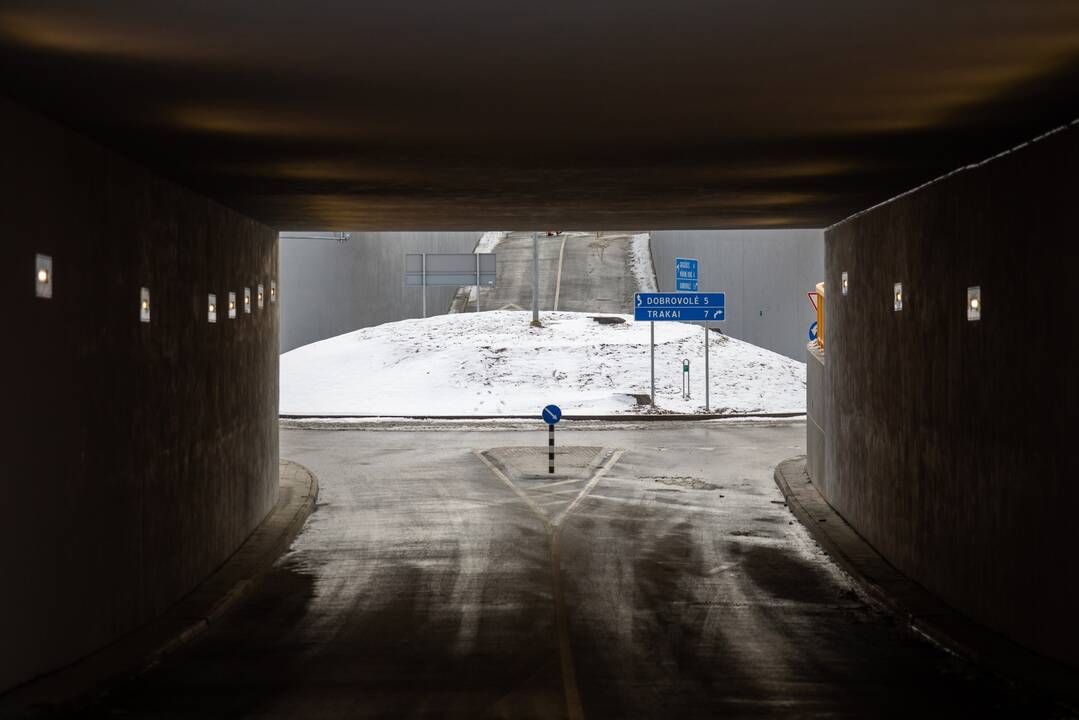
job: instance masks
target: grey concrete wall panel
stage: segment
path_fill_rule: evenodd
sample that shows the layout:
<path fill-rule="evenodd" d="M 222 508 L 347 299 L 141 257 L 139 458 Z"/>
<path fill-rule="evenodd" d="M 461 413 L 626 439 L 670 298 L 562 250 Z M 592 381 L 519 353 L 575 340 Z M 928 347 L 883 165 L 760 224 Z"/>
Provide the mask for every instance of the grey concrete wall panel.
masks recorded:
<path fill-rule="evenodd" d="M 422 316 L 422 289 L 405 287 L 405 255 L 412 253 L 472 253 L 483 232 L 472 232 L 352 232 L 349 242 L 282 238 L 280 244 L 281 288 L 281 352 L 357 329 L 394 321 Z M 427 292 L 427 312 L 429 316 L 447 313 L 456 291 L 456 287 L 428 287 Z"/>
<path fill-rule="evenodd" d="M 207 323 L 207 293 L 242 292 L 276 277 L 276 232 L 158 177 L 60 127 L 0 99 L 0 150 L 11 173 L 0 201 L 0 298 L 5 309 L 4 406 L 0 516 L 0 562 L 5 579 L 0 597 L 0 690 L 71 662 L 157 616 L 215 569 L 237 548 L 274 505 L 278 484 L 277 381 L 277 318 L 272 306 Z M 47 301 L 34 296 L 34 269 L 36 253 L 51 255 L 54 267 L 53 297 Z M 139 295 L 143 285 L 151 290 L 151 322 L 139 322 Z"/>
<path fill-rule="evenodd" d="M 826 234 L 827 284 L 838 288 L 842 271 L 849 272 L 849 296 L 827 292 L 826 482 L 821 485 L 830 503 L 892 563 L 960 611 L 1038 651 L 1079 668 L 1079 563 L 1079 526 L 1074 516 L 1079 503 L 1079 458 L 1074 443 L 1079 420 L 1079 313 L 1075 312 L 1079 261 L 1075 211 L 1079 188 L 1079 127 L 1072 127 L 975 167 L 948 176 L 830 228 Z M 984 307 L 980 322 L 965 319 L 966 288 L 977 284 L 982 288 Z M 902 281 L 905 295 L 903 311 L 893 311 L 892 288 Z"/>
<path fill-rule="evenodd" d="M 806 419 L 807 441 L 807 473 L 812 481 L 818 485 L 824 481 L 825 455 L 825 441 L 824 436 L 826 400 L 826 378 L 824 364 L 824 354 L 816 347 L 815 343 L 807 344 L 805 357 L 807 365 L 806 381 L 807 397 L 807 415 Z"/>
<path fill-rule="evenodd" d="M 674 262 L 677 257 L 697 258 L 700 262 L 700 291 L 722 291 L 727 293 L 727 320 L 719 325 L 726 334 L 804 362 L 808 325 L 816 318 L 806 296 L 824 276 L 824 243 L 822 230 L 802 230 L 652 231 L 651 247 L 660 291 L 675 292 Z"/>

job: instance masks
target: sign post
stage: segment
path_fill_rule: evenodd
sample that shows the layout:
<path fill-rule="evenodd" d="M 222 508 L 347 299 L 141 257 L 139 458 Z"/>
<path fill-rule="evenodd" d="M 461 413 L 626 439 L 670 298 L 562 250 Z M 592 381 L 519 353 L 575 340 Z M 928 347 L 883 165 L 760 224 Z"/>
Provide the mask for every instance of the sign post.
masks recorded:
<path fill-rule="evenodd" d="M 654 325 L 656 321 L 699 322 L 725 321 L 725 293 L 636 293 L 635 298 L 634 321 L 649 321 L 651 326 L 651 360 L 652 406 L 655 407 L 655 354 Z M 709 340 L 707 327 L 705 327 L 705 396 L 706 412 L 710 410 L 709 384 Z"/>
<path fill-rule="evenodd" d="M 706 323 L 704 327 L 705 337 L 704 343 L 705 359 L 705 412 L 710 413 L 709 380 L 709 330 Z"/>
<path fill-rule="evenodd" d="M 699 263 L 697 259 L 685 258 L 675 258 L 676 290 L 680 292 L 698 292 L 699 272 Z M 704 339 L 705 365 L 705 411 L 709 412 L 710 408 L 709 395 L 710 388 L 709 359 L 709 333 L 707 320 L 703 325 L 705 334 Z"/>
<path fill-rule="evenodd" d="M 533 263 L 532 261 L 532 315 L 531 326 L 536 327 L 540 326 L 538 306 L 539 301 L 538 282 L 538 233 L 533 232 L 532 237 Z"/>
<path fill-rule="evenodd" d="M 542 413 L 543 420 L 548 424 L 549 430 L 549 474 L 553 474 L 555 470 L 554 452 L 555 442 L 554 436 L 555 426 L 561 418 L 562 412 L 557 405 L 552 404 L 545 407 Z"/>
<path fill-rule="evenodd" d="M 650 403 L 652 408 L 655 408 L 655 332 L 655 327 L 654 322 L 650 322 L 650 340 L 651 362 L 651 386 Z"/>

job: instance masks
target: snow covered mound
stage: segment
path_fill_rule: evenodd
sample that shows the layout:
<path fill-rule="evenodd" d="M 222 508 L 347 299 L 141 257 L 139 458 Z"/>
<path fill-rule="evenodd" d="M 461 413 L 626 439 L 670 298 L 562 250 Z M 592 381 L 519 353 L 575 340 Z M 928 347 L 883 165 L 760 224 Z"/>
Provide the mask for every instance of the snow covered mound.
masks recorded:
<path fill-rule="evenodd" d="M 400 321 L 352 332 L 292 350 L 280 357 L 280 412 L 289 415 L 538 415 L 545 404 L 557 403 L 567 415 L 639 412 L 633 395 L 649 394 L 649 323 L 634 323 L 628 315 L 624 324 L 600 325 L 584 313 L 542 312 L 543 328 L 529 327 L 530 311 L 491 311 Z M 805 410 L 805 364 L 741 341 L 711 333 L 711 408 L 713 412 L 780 412 Z M 658 409 L 680 412 L 704 411 L 704 363 L 703 330 L 697 325 L 656 322 L 656 385 Z M 691 362 L 691 400 L 682 400 L 682 359 Z"/>

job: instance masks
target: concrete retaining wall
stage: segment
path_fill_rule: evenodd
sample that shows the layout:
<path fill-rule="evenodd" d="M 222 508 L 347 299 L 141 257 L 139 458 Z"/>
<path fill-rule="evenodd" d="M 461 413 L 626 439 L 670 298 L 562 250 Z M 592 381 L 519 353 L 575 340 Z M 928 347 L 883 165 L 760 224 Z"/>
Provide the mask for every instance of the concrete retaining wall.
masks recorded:
<path fill-rule="evenodd" d="M 0 600 L 0 691 L 77 659 L 153 618 L 195 586 L 233 552 L 274 505 L 278 483 L 277 368 L 278 323 L 274 305 L 228 321 L 225 295 L 276 278 L 276 232 L 146 171 L 52 123 L 0 99 L 0 153 L 9 172 L 0 201 L 0 292 L 5 316 L 3 437 L 0 453 L 0 565 L 5 575 Z M 53 256 L 54 295 L 50 301 L 35 296 L 35 254 Z M 141 286 L 151 289 L 151 323 L 138 320 Z M 216 291 L 221 308 L 218 324 L 207 323 L 207 294 Z"/>
<path fill-rule="evenodd" d="M 675 291 L 674 258 L 691 257 L 700 259 L 701 291 L 724 291 L 727 295 L 727 320 L 720 325 L 724 333 L 801 361 L 805 361 L 805 348 L 808 326 L 816 318 L 806 296 L 824 277 L 824 243 L 822 230 L 805 230 L 778 230 L 656 231 L 652 233 L 651 247 L 660 290 L 667 292 Z"/>
<path fill-rule="evenodd" d="M 832 505 L 891 562 L 960 611 L 1035 650 L 1079 667 L 1079 573 L 1075 555 L 1079 542 L 1079 462 L 1073 446 L 1079 422 L 1079 315 L 1076 311 L 1079 263 L 1075 210 L 1079 189 L 1079 127 L 1074 127 L 910 193 L 835 226 L 826 232 L 827 287 L 839 288 L 841 272 L 849 272 L 849 296 L 827 292 L 826 438 L 824 478 L 817 484 Z M 981 286 L 984 312 L 979 322 L 966 321 L 967 286 Z M 903 282 L 904 310 L 893 311 L 893 283 Z"/>
<path fill-rule="evenodd" d="M 825 442 L 824 429 L 826 425 L 826 389 L 825 356 L 817 347 L 815 343 L 809 343 L 806 348 L 806 356 L 807 370 L 806 374 L 807 408 L 806 424 L 807 432 L 807 473 L 812 481 L 819 484 L 825 480 Z"/>
<path fill-rule="evenodd" d="M 483 232 L 352 232 L 349 242 L 281 237 L 282 326 L 280 350 L 285 352 L 299 346 L 368 326 L 422 316 L 422 290 L 404 287 L 404 256 L 408 253 L 431 252 L 472 253 Z M 427 316 L 446 313 L 457 289 L 448 287 L 427 289 Z"/>

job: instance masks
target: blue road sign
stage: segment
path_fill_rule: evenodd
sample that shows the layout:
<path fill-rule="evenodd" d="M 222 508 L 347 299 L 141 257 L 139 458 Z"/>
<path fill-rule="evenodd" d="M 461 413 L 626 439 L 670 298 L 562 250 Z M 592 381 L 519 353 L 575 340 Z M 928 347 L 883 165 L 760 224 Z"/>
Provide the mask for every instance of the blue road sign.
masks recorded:
<path fill-rule="evenodd" d="M 553 425 L 560 421 L 562 413 L 561 409 L 557 406 L 552 404 L 545 407 L 542 413 L 543 420 L 549 425 Z"/>
<path fill-rule="evenodd" d="M 677 321 L 686 322 L 719 321 L 725 320 L 725 293 L 638 293 L 635 297 L 635 305 L 634 320 L 639 321 Z"/>
<path fill-rule="evenodd" d="M 698 271 L 699 264 L 697 259 L 685 258 L 675 258 L 675 272 L 676 290 L 682 292 L 697 292 L 699 276 Z"/>

